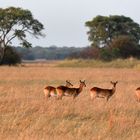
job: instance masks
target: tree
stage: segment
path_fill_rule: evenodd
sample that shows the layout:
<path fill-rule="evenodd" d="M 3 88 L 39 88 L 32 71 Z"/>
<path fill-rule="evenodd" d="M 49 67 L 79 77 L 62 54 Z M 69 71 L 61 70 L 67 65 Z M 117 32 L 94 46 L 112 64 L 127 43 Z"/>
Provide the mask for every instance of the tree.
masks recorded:
<path fill-rule="evenodd" d="M 12 45 L 12 41 L 16 38 L 19 40 L 20 44 L 24 47 L 31 47 L 31 43 L 29 41 L 28 43 L 27 37 L 28 35 L 32 35 L 32 36 L 37 38 L 40 36 L 44 36 L 44 33 L 43 35 L 42 31 L 44 28 L 42 23 L 40 23 L 36 18 L 35 20 L 31 12 L 28 10 L 21 9 L 21 8 L 10 7 L 5 9 L 0 8 L 0 63 L 1 65 L 7 48 L 11 43 Z"/>
<path fill-rule="evenodd" d="M 127 35 L 134 39 L 138 44 L 140 40 L 140 28 L 139 24 L 135 23 L 131 18 L 123 16 L 113 15 L 115 16 L 108 16 L 110 17 L 104 16 L 98 16 L 96 17 L 92 20 L 85 23 L 86 26 L 89 27 L 89 31 L 87 32 L 89 40 L 90 42 L 91 40 L 93 47 L 94 45 L 101 46 L 105 46 L 109 45 L 109 44 L 113 39 L 113 38 L 117 37 L 121 35 Z"/>

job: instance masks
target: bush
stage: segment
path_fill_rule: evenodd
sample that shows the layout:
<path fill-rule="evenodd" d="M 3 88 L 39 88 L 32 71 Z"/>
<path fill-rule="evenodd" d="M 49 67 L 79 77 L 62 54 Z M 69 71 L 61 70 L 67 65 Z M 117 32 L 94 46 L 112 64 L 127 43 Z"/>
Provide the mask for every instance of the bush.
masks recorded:
<path fill-rule="evenodd" d="M 140 54 L 140 49 L 135 40 L 128 36 L 118 36 L 120 37 L 115 38 L 110 45 L 112 52 L 112 56 L 120 58 L 125 58 L 125 59 L 130 57 L 134 57 L 138 58 Z"/>
<path fill-rule="evenodd" d="M 16 50 L 11 47 L 7 47 L 5 53 L 2 63 L 4 65 L 17 65 L 15 64 L 21 63 L 21 59 L 19 55 L 16 51 L 14 51 Z"/>

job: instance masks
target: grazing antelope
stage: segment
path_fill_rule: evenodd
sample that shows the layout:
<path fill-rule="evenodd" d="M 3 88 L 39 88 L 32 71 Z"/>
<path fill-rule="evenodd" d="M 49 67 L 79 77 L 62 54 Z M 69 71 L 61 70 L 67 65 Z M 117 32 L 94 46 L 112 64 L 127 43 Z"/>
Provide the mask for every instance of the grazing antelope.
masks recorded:
<path fill-rule="evenodd" d="M 52 86 L 46 86 L 44 89 L 44 93 L 46 98 L 53 97 L 57 97 L 57 95 L 56 88 Z M 66 79 L 66 87 L 72 87 L 73 85 L 69 82 L 71 81 L 67 81 Z"/>
<path fill-rule="evenodd" d="M 86 87 L 85 80 L 83 81 L 80 80 L 80 83 L 79 88 L 71 88 L 64 86 L 60 86 L 56 88 L 57 93 L 58 97 L 58 99 L 62 99 L 63 96 L 73 96 L 73 98 L 74 100 L 76 96 L 77 97 L 80 93 L 81 91 L 82 93 L 83 87 Z"/>
<path fill-rule="evenodd" d="M 94 87 L 90 89 L 90 93 L 91 99 L 95 99 L 96 97 L 99 98 L 106 98 L 107 102 L 108 101 L 110 97 L 114 94 L 116 89 L 116 85 L 118 82 L 119 81 L 113 82 L 111 80 L 111 84 L 113 85 L 112 89 L 105 89 L 97 87 Z"/>
<path fill-rule="evenodd" d="M 135 92 L 136 99 L 139 103 L 140 101 L 140 87 L 138 87 Z"/>

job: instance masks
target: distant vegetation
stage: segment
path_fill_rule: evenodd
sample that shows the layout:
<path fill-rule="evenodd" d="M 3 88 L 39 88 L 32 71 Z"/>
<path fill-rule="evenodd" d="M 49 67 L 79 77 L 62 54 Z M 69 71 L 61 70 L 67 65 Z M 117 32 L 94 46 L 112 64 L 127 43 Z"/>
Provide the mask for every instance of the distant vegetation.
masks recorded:
<path fill-rule="evenodd" d="M 120 37 L 112 42 L 112 44 L 113 48 L 103 48 L 85 47 L 82 48 L 78 47 L 59 47 L 55 46 L 47 47 L 41 47 L 39 46 L 31 48 L 15 47 L 14 48 L 14 49 L 18 54 L 21 58 L 23 60 L 34 60 L 38 59 L 47 60 L 59 60 L 70 59 L 68 60 L 77 59 L 87 59 L 87 60 L 91 59 L 99 61 L 110 61 L 118 59 L 125 59 L 132 58 L 139 59 L 140 57 L 140 47 L 126 37 Z"/>
<path fill-rule="evenodd" d="M 82 53 L 81 52 L 84 48 L 68 47 L 56 47 L 58 46 L 45 47 L 35 46 L 37 47 L 29 48 L 15 47 L 15 49 L 21 57 L 22 59 L 27 60 L 45 59 L 46 60 L 62 60 L 68 58 L 69 58 L 73 55 L 78 54 Z"/>

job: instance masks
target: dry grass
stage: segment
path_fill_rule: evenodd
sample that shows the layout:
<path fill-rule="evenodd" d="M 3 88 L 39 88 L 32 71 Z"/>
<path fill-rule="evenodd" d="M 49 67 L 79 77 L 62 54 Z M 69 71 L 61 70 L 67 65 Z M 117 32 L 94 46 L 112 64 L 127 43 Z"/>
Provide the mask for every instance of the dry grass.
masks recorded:
<path fill-rule="evenodd" d="M 7 67 L 0 67 L 0 139 L 21 140 L 64 140 L 62 139 L 71 140 L 140 140 L 140 103 L 136 102 L 134 96 L 134 92 L 137 87 L 140 86 L 140 71 L 132 69 L 124 69 L 102 68 L 70 68 L 44 67 Z M 43 89 L 47 84 L 55 86 L 62 84 L 65 84 L 66 79 L 70 80 L 77 87 L 80 79 L 85 79 L 87 86 L 79 96 L 74 100 L 70 97 L 64 97 L 62 101 L 52 98 L 48 100 L 44 100 Z M 99 86 L 105 88 L 110 88 L 111 84 L 108 82 L 118 80 L 117 90 L 115 95 L 111 99 L 108 103 L 103 99 L 97 99 L 93 101 L 90 100 L 89 89 L 94 86 Z"/>
<path fill-rule="evenodd" d="M 116 59 L 108 62 L 106 61 L 97 60 L 87 59 L 79 59 L 67 60 L 61 61 L 57 63 L 57 66 L 62 67 L 82 67 L 80 68 L 85 67 L 100 68 L 112 68 L 110 67 L 115 68 L 133 68 L 140 69 L 140 60 L 130 57 L 131 58 L 125 59 Z"/>

